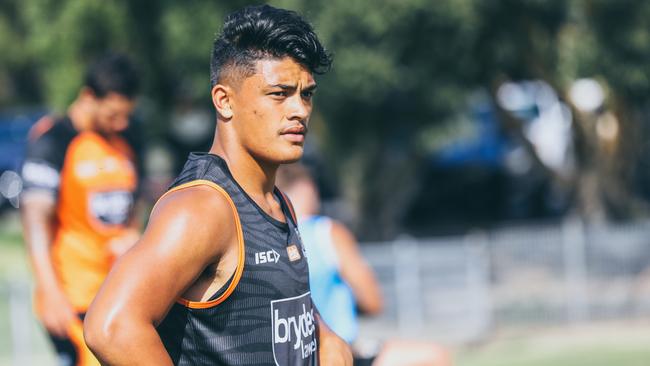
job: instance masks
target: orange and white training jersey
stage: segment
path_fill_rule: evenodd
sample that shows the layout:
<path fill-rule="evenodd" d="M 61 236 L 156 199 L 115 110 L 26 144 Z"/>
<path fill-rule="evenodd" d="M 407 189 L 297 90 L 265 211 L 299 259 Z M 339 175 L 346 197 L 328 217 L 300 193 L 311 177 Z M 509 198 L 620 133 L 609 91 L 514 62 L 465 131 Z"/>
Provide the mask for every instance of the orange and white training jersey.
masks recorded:
<path fill-rule="evenodd" d="M 46 117 L 33 128 L 22 170 L 24 194 L 36 191 L 43 191 L 53 195 L 56 201 L 56 219 L 54 237 L 51 252 L 54 265 L 62 287 L 73 307 L 79 312 L 85 312 L 108 273 L 114 259 L 108 247 L 110 240 L 123 235 L 132 217 L 136 190 L 138 185 L 138 172 L 134 150 L 123 136 L 106 137 L 91 131 L 76 131 L 68 117 L 55 121 Z M 50 123 L 44 132 L 37 130 Z"/>

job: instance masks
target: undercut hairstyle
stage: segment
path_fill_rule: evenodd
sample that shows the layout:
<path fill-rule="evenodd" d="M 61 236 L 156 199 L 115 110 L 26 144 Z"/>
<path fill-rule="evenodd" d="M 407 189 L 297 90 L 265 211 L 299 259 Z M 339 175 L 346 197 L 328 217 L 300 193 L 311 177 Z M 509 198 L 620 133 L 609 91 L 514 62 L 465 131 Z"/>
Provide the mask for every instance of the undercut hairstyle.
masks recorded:
<path fill-rule="evenodd" d="M 96 97 L 102 98 L 111 92 L 124 96 L 130 99 L 134 98 L 139 89 L 139 81 L 138 74 L 132 62 L 125 55 L 119 54 L 108 54 L 99 59 L 88 68 L 85 76 L 84 85 L 93 91 Z"/>
<path fill-rule="evenodd" d="M 226 17 L 223 29 L 214 42 L 211 57 L 211 68 L 210 73 L 211 87 L 215 86 L 231 73 L 236 72 L 244 76 L 251 76 L 255 71 L 255 62 L 262 59 L 290 57 L 313 73 L 318 74 L 323 74 L 330 70 L 332 57 L 320 42 L 311 25 L 295 12 L 266 5 L 246 7 L 230 14 Z"/>

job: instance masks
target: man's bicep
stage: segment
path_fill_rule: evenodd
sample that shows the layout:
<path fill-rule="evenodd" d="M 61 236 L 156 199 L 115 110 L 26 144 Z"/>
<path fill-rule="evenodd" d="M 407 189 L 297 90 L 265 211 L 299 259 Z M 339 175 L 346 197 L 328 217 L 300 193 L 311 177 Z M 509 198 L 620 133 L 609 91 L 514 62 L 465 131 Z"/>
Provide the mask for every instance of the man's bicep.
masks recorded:
<path fill-rule="evenodd" d="M 207 215 L 200 209 L 202 205 L 195 202 L 197 197 L 190 197 L 186 195 L 177 199 L 163 200 L 153 214 L 146 230 L 140 241 L 117 262 L 98 297 L 100 302 L 105 302 L 112 306 L 137 312 L 155 323 L 161 320 L 175 300 L 191 285 L 206 267 L 213 262 L 220 252 L 219 241 L 221 232 L 217 226 L 222 226 L 212 219 L 220 215 Z"/>
<path fill-rule="evenodd" d="M 332 230 L 332 240 L 336 247 L 337 254 L 339 258 L 340 272 L 342 278 L 350 287 L 357 302 L 358 307 L 365 313 L 370 314 L 376 314 L 380 312 L 383 306 L 380 286 L 376 279 L 373 271 L 363 257 L 359 247 L 352 233 L 341 224 L 333 221 Z"/>
<path fill-rule="evenodd" d="M 30 217 L 34 215 L 49 217 L 54 216 L 56 209 L 56 197 L 52 195 L 49 191 L 35 190 L 24 192 L 21 193 L 21 203 L 20 207 L 24 217 L 26 213 Z"/>
<path fill-rule="evenodd" d="M 334 244 L 339 265 L 339 269 L 343 277 L 346 282 L 358 282 L 358 278 L 365 278 L 370 270 L 361 253 L 355 238 L 351 232 L 343 225 L 333 220 L 331 230 L 332 243 Z"/>
<path fill-rule="evenodd" d="M 201 270 L 201 265 L 193 261 L 187 261 L 182 251 L 172 250 L 166 253 L 159 251 L 143 239 L 117 261 L 98 296 L 99 301 L 105 301 L 113 309 L 131 311 L 139 317 L 157 324 L 164 316 L 169 308 L 186 287 L 190 285 L 196 276 Z"/>
<path fill-rule="evenodd" d="M 54 222 L 56 206 L 55 198 L 48 191 L 30 191 L 22 194 L 21 200 L 20 211 L 25 241 L 30 253 L 41 251 L 48 254 L 54 229 Z"/>

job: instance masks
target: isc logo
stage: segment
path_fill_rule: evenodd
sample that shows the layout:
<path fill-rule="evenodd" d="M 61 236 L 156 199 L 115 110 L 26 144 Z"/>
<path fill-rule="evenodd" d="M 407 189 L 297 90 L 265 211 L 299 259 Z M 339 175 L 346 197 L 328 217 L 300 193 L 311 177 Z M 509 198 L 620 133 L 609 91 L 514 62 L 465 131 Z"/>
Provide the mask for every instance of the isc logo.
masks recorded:
<path fill-rule="evenodd" d="M 255 264 L 273 263 L 277 263 L 280 257 L 279 253 L 278 253 L 274 250 L 270 250 L 268 251 L 255 253 Z"/>

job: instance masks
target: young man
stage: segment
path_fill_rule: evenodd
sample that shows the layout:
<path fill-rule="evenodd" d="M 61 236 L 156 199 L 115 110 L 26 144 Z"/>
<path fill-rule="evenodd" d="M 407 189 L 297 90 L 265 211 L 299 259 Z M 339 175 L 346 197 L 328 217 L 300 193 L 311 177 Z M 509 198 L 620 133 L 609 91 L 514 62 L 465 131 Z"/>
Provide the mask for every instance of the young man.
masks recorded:
<path fill-rule="evenodd" d="M 143 237 L 115 266 L 93 303 L 85 320 L 85 338 L 95 355 L 108 365 L 351 365 L 351 355 L 344 341 L 333 334 L 320 320 L 310 296 L 306 258 L 288 202 L 274 186 L 275 174 L 280 164 L 293 162 L 301 158 L 316 85 L 311 74 L 326 71 L 332 61 L 309 25 L 294 12 L 266 6 L 246 7 L 228 16 L 221 35 L 214 42 L 211 65 L 212 100 L 217 112 L 217 125 L 213 145 L 208 154 L 191 154 L 183 171 L 169 190 L 157 203 Z"/>
<path fill-rule="evenodd" d="M 379 285 L 371 268 L 363 258 L 353 234 L 342 224 L 328 217 L 320 215 L 320 200 L 318 188 L 307 168 L 298 163 L 280 168 L 277 179 L 278 186 L 290 197 L 294 205 L 303 242 L 309 254 L 310 287 L 314 302 L 322 311 L 322 317 L 330 325 L 332 330 L 352 345 L 357 339 L 357 309 L 367 315 L 377 315 L 382 312 L 383 301 Z M 447 350 L 435 344 L 423 342 L 389 340 L 369 354 L 354 354 L 354 366 L 414 366 L 418 365 L 449 366 L 451 362 Z"/>
<path fill-rule="evenodd" d="M 35 310 L 54 344 L 60 365 L 89 365 L 98 363 L 83 343 L 81 320 L 107 274 L 114 259 L 136 241 L 138 236 L 137 223 L 133 213 L 135 192 L 138 185 L 138 164 L 134 146 L 127 129 L 133 108 L 138 82 L 133 66 L 124 56 L 108 55 L 88 69 L 84 86 L 63 118 L 43 117 L 31 130 L 22 176 L 25 188 L 21 200 L 21 212 L 25 238 L 34 272 L 35 286 Z"/>

